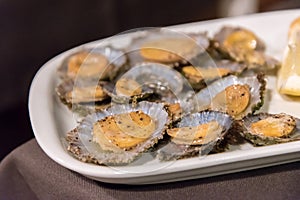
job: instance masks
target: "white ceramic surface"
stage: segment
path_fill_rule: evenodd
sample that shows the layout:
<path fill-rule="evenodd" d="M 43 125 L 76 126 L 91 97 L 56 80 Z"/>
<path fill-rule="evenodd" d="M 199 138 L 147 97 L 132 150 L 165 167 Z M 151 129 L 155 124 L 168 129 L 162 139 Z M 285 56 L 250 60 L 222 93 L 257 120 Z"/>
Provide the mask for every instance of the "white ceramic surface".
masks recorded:
<path fill-rule="evenodd" d="M 76 126 L 76 119 L 68 109 L 63 105 L 59 101 L 55 95 L 54 89 L 58 81 L 56 75 L 56 70 L 66 56 L 83 47 L 93 47 L 99 44 L 109 44 L 121 46 L 128 45 L 132 35 L 127 34 L 118 38 L 114 38 L 104 41 L 97 41 L 77 47 L 59 55 L 49 61 L 39 70 L 34 79 L 31 86 L 29 98 L 29 107 L 30 117 L 34 133 L 38 143 L 47 155 L 59 164 L 71 170 L 75 171 L 95 180 L 114 183 L 133 184 L 144 184 L 173 181 L 205 177 L 251 169 L 300 160 L 300 141 L 263 147 L 253 147 L 249 144 L 244 145 L 232 151 L 201 157 L 186 159 L 173 162 L 165 162 L 161 163 L 154 159 L 144 163 L 122 167 L 110 167 L 94 165 L 81 162 L 72 157 L 66 150 L 64 140 L 65 134 Z M 267 48 L 267 53 L 281 59 L 284 48 L 286 44 L 288 26 L 293 19 L 300 15 L 300 10 L 289 10 L 231 18 L 214 20 L 181 25 L 170 27 L 170 29 L 190 32 L 199 31 L 207 31 L 210 35 L 217 31 L 222 25 L 239 25 L 248 28 L 256 33 L 266 42 Z M 300 118 L 300 98 L 292 99 L 284 98 L 277 93 L 275 89 L 276 77 L 268 77 L 268 85 L 267 83 L 268 92 L 267 101 L 262 110 L 272 113 L 277 113 L 284 112 Z"/>

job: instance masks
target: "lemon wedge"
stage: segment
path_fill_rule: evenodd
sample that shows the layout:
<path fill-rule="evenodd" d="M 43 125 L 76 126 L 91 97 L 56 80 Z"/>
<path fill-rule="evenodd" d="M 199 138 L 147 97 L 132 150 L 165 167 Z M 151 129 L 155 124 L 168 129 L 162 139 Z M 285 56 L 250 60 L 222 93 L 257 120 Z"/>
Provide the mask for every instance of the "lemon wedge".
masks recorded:
<path fill-rule="evenodd" d="M 278 76 L 278 81 L 277 86 L 280 93 L 290 95 L 296 96 L 300 96 L 300 17 L 299 17 L 293 21 L 290 26 L 288 34 L 288 45 L 285 51 L 281 68 L 279 71 Z"/>
<path fill-rule="evenodd" d="M 295 96 L 300 96 L 300 76 L 294 75 L 290 76 L 287 80 L 286 79 L 285 86 L 280 88 L 280 91 L 281 93 Z"/>

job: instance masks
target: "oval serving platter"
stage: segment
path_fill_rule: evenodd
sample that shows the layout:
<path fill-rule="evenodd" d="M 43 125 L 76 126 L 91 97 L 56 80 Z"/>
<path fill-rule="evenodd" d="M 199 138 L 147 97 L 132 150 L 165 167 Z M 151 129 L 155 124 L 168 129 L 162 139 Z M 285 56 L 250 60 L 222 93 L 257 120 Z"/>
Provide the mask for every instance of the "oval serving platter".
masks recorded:
<path fill-rule="evenodd" d="M 57 65 L 58 67 L 67 56 L 84 48 L 91 48 L 100 45 L 118 45 L 118 47 L 126 46 L 135 35 L 137 33 L 129 33 L 107 40 L 102 40 L 82 45 L 58 55 L 43 65 L 36 75 L 31 85 L 29 97 L 29 110 L 32 127 L 37 141 L 40 146 L 49 157 L 62 166 L 95 180 L 112 183 L 131 184 L 149 184 L 207 177 L 212 176 L 275 165 L 300 160 L 300 141 L 293 142 L 260 147 L 254 147 L 249 144 L 240 145 L 238 148 L 227 152 L 169 162 L 161 162 L 155 159 L 133 165 L 114 167 L 102 166 L 81 162 L 70 155 L 66 150 L 65 137 L 66 133 L 76 126 L 76 117 L 65 107 L 61 104 L 55 94 L 54 89 L 58 82 L 56 74 Z M 212 34 L 225 25 L 239 25 L 248 28 L 256 33 L 265 41 L 267 48 L 267 53 L 279 59 L 280 61 L 287 39 L 287 32 L 290 22 L 300 14 L 300 10 L 289 10 L 258 14 L 239 17 L 206 21 L 169 27 L 170 29 L 188 32 L 195 32 L 208 31 L 208 34 Z M 272 76 L 268 76 L 267 92 L 266 102 L 261 110 L 272 113 L 285 113 L 300 117 L 300 98 L 293 99 L 280 96 L 275 89 L 276 81 L 276 77 Z"/>

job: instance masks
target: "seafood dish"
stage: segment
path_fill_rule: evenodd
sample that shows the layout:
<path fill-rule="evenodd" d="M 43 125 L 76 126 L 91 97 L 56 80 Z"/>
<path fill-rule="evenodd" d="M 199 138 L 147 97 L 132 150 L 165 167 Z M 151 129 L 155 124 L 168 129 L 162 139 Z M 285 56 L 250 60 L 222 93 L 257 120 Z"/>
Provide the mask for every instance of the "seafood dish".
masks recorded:
<path fill-rule="evenodd" d="M 240 133 L 248 140 L 255 145 L 258 146 L 281 143 L 286 142 L 300 140 L 300 119 L 284 113 L 275 114 L 263 113 L 259 113 L 259 114 L 247 116 L 242 120 L 244 121 L 239 122 L 240 129 L 241 129 Z"/>
<path fill-rule="evenodd" d="M 102 164 L 114 164 L 112 165 L 128 163 L 134 160 L 137 156 L 156 144 L 159 140 L 163 138 L 165 128 L 168 121 L 168 117 L 167 112 L 163 110 L 163 105 L 159 103 L 144 102 L 140 102 L 137 106 L 133 108 L 129 105 L 118 105 L 102 111 L 90 115 L 82 121 L 78 127 L 68 133 L 67 138 L 70 144 L 68 150 L 74 154 L 80 161 Z"/>
<path fill-rule="evenodd" d="M 256 148 L 260 146 L 272 145 L 300 140 L 300 119 L 287 113 L 268 113 L 262 110 L 267 98 L 267 76 L 276 74 L 280 66 L 280 62 L 266 53 L 266 46 L 262 38 L 251 30 L 238 26 L 225 25 L 211 37 L 205 32 L 182 33 L 168 30 L 163 28 L 143 31 L 139 37 L 134 37 L 128 46 L 120 49 L 109 46 L 93 48 L 84 48 L 68 56 L 57 68 L 57 76 L 59 83 L 55 89 L 57 99 L 79 118 L 77 126 L 65 134 L 66 148 L 71 155 L 80 161 L 102 165 L 124 165 L 135 162 L 145 154 L 162 162 L 222 153 L 233 149 L 232 146 L 246 143 Z M 237 142 L 236 138 L 242 139 Z"/>

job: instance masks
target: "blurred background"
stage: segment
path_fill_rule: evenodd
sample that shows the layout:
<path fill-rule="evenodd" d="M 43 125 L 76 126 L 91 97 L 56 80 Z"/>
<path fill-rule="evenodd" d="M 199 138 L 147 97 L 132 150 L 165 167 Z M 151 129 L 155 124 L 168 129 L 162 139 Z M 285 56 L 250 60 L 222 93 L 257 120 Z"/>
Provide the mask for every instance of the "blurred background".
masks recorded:
<path fill-rule="evenodd" d="M 155 27 L 185 23 L 251 13 L 285 9 L 300 8 L 300 0 L 294 0 L 200 0 L 153 0 L 149 1 L 143 0 L 91 0 L 87 1 L 71 0 L 55 0 L 49 1 L 29 0 L 23 1 L 19 0 L 0 0 L 0 72 L 1 76 L 0 81 L 1 96 L 0 105 L 1 138 L 0 143 L 0 160 L 17 146 L 34 137 L 31 127 L 28 112 L 27 101 L 30 83 L 38 69 L 49 59 L 62 52 L 78 45 L 122 32 L 133 28 L 144 27 Z"/>

